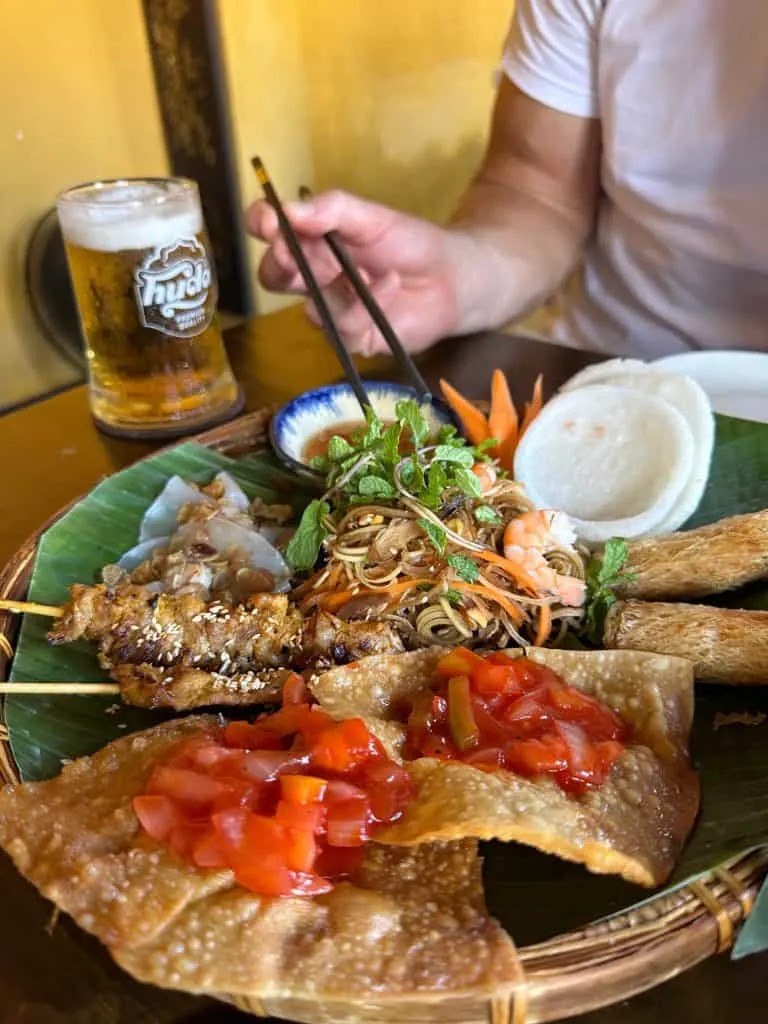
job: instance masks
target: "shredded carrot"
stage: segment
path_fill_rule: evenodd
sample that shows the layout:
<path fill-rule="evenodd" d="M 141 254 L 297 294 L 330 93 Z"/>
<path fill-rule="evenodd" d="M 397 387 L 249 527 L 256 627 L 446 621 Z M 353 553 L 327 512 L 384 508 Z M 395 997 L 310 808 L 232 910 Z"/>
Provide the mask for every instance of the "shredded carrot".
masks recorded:
<path fill-rule="evenodd" d="M 361 589 L 346 589 L 339 591 L 326 591 L 318 596 L 317 603 L 321 608 L 329 612 L 334 612 L 360 593 Z"/>
<path fill-rule="evenodd" d="M 513 447 L 517 441 L 518 425 L 518 414 L 511 397 L 506 376 L 500 369 L 494 369 L 491 386 L 491 402 L 488 423 L 491 438 L 496 438 L 499 442 L 499 447 L 495 451 L 496 455 L 501 447 L 511 442 Z"/>
<path fill-rule="evenodd" d="M 397 581 L 382 587 L 361 587 L 334 592 L 325 591 L 318 597 L 317 602 L 321 608 L 332 613 L 341 608 L 348 601 L 357 596 L 377 594 L 386 594 L 390 598 L 401 594 L 425 581 L 421 579 L 407 578 L 409 579 Z"/>
<path fill-rule="evenodd" d="M 464 397 L 446 381 L 441 379 L 440 384 L 442 392 L 446 401 L 458 418 L 466 436 L 473 445 L 477 445 L 491 436 L 487 419 L 474 404 Z"/>
<path fill-rule="evenodd" d="M 497 565 L 504 569 L 519 585 L 524 587 L 534 595 L 538 593 L 538 587 L 531 577 L 522 569 L 513 562 L 501 555 L 490 550 L 472 552 L 480 559 Z"/>
<path fill-rule="evenodd" d="M 307 580 L 300 584 L 292 590 L 291 597 L 295 600 L 311 596 L 313 592 L 321 593 L 333 590 L 339 583 L 343 568 L 342 563 L 336 563 L 329 570 L 325 567 L 320 570 Z M 327 576 L 320 587 L 320 582 L 327 571 Z"/>
<path fill-rule="evenodd" d="M 506 439 L 488 453 L 498 460 L 500 468 L 506 470 L 511 473 L 513 471 L 514 457 L 519 439 L 517 430 L 515 431 Z"/>
<path fill-rule="evenodd" d="M 539 611 L 539 617 L 536 635 L 534 642 L 535 646 L 540 647 L 544 645 L 551 634 L 552 622 L 551 606 L 547 604 L 541 604 Z"/>
<path fill-rule="evenodd" d="M 482 596 L 487 600 L 494 602 L 504 609 L 515 625 L 520 625 L 524 620 L 524 613 L 512 603 L 508 598 L 495 588 L 482 584 L 471 584 L 453 580 L 450 585 L 452 589 Z"/>
<path fill-rule="evenodd" d="M 519 436 L 521 439 L 532 422 L 541 410 L 543 403 L 542 387 L 543 381 L 542 375 L 540 373 L 536 380 L 534 387 L 531 401 L 525 405 L 525 410 Z"/>

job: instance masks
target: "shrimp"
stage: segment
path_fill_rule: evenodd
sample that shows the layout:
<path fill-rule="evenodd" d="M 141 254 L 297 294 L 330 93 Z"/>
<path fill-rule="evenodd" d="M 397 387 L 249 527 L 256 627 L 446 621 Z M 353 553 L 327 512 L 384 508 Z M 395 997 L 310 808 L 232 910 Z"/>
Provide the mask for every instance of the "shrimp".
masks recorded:
<path fill-rule="evenodd" d="M 472 472 L 479 481 L 482 493 L 486 493 L 491 490 L 496 483 L 497 479 L 497 473 L 495 468 L 491 463 L 477 462 L 472 467 Z"/>
<path fill-rule="evenodd" d="M 517 565 L 545 592 L 557 598 L 566 606 L 579 607 L 584 603 L 586 587 L 583 580 L 558 573 L 548 564 L 545 555 L 560 546 L 570 546 L 576 537 L 563 513 L 534 510 L 525 513 L 509 521 L 504 530 L 503 541 L 505 558 Z"/>

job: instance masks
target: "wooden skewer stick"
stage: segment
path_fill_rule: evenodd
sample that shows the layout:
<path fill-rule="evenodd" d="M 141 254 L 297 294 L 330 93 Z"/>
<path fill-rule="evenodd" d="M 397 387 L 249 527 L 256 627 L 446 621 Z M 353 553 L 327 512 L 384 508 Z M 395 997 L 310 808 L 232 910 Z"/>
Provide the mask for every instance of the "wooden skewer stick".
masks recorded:
<path fill-rule="evenodd" d="M 0 686 L 0 695 L 23 694 L 42 695 L 46 694 L 67 695 L 120 695 L 120 686 L 116 683 L 60 682 L 2 682 Z"/>
<path fill-rule="evenodd" d="M 64 613 L 64 609 L 58 606 L 47 605 L 34 602 L 21 601 L 12 599 L 0 599 L 0 611 L 7 611 L 17 613 L 22 613 L 33 614 L 50 617 L 61 617 Z"/>

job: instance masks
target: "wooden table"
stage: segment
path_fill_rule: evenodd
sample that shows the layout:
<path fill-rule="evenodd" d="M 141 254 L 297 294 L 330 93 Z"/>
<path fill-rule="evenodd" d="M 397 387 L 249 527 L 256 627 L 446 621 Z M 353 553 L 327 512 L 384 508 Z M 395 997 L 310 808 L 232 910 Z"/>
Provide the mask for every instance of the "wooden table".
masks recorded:
<path fill-rule="evenodd" d="M 0 854 L 0 1024 L 180 1024 L 184 1022 L 228 1022 L 253 1020 L 217 1003 L 140 985 L 114 966 L 102 947 L 63 916 L 50 931 L 51 906 L 17 875 L 7 856 Z M 0 560 L 4 561 L 39 524 L 102 477 L 150 452 L 153 446 L 104 438 L 95 431 L 89 418 L 85 388 L 77 388 L 0 419 L 0 450 L 3 454 L 5 488 L 0 503 Z M 735 964 L 722 955 L 631 1001 L 579 1018 L 585 1024 L 654 1024 L 664 1018 L 680 1024 L 757 1024 L 768 1019 L 763 1002 L 768 956 L 753 957 Z M 321 337 L 295 308 L 256 320 L 230 333 L 228 343 L 233 364 L 245 390 L 248 409 L 283 399 L 339 376 L 333 357 Z M 492 367 L 507 369 L 516 400 L 529 396 L 536 374 L 543 371 L 549 392 L 591 359 L 586 354 L 504 335 L 490 335 L 443 343 L 424 358 L 422 368 L 432 386 L 444 375 L 468 394 L 482 398 L 487 392 Z M 368 377 L 396 377 L 390 362 L 380 360 L 360 363 Z"/>

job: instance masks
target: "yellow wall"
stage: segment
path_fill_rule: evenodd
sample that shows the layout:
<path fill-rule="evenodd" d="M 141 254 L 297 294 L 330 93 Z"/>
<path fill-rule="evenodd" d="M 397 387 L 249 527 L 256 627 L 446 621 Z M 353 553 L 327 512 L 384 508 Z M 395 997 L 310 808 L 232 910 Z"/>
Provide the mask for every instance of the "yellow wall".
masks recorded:
<path fill-rule="evenodd" d="M 6 0 L 1 4 L 3 41 L 0 68 L 1 123 L 0 154 L 3 182 L 0 198 L 0 253 L 3 257 L 0 284 L 0 404 L 20 400 L 72 379 L 71 367 L 40 339 L 25 302 L 23 286 L 23 262 L 26 243 L 35 221 L 52 205 L 57 191 L 75 183 L 97 177 L 165 173 L 167 167 L 139 0 Z"/>
<path fill-rule="evenodd" d="M 302 181 L 317 189 L 339 186 L 438 220 L 447 216 L 481 157 L 493 95 L 493 75 L 512 13 L 513 0 L 389 0 L 219 0 L 244 202 L 256 194 L 249 156 L 260 153 L 283 196 L 291 196 Z M 281 300 L 259 292 L 259 310 L 277 309 Z"/>
<path fill-rule="evenodd" d="M 249 159 L 259 152 L 284 196 L 293 195 L 302 181 L 317 189 L 338 186 L 438 219 L 446 216 L 480 157 L 492 98 L 492 77 L 511 12 L 511 0 L 392 0 L 385 4 L 370 0 L 218 0 L 231 97 L 243 206 L 257 193 Z M 95 177 L 165 173 L 167 166 L 139 0 L 1 0 L 3 41 L 0 69 L 0 165 L 4 170 L 0 201 L 0 407 L 71 380 L 72 368 L 40 339 L 24 298 L 23 256 L 31 228 L 65 186 Z M 277 309 L 284 300 L 258 293 L 259 311 Z M 259 249 L 252 243 L 254 266 Z"/>

